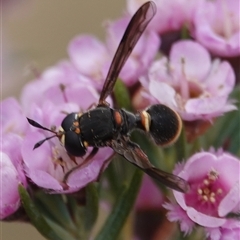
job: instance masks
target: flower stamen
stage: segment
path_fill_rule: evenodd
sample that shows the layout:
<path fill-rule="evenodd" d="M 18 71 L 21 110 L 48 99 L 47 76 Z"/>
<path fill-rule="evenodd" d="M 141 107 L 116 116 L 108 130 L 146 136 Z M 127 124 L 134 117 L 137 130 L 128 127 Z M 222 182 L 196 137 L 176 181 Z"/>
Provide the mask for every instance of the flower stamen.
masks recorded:
<path fill-rule="evenodd" d="M 198 187 L 197 192 L 200 197 L 200 199 L 204 201 L 205 202 L 216 203 L 216 196 L 221 194 L 223 192 L 221 188 L 219 188 L 216 190 L 214 190 L 214 184 L 218 179 L 219 175 L 217 171 L 213 169 L 207 174 L 207 175 L 205 179 L 203 180 L 203 184 L 199 189 Z"/>
<path fill-rule="evenodd" d="M 185 70 L 185 60 L 182 56 L 181 61 L 181 65 L 182 69 L 181 67 L 182 73 L 182 79 L 180 87 L 181 96 L 182 96 L 184 100 L 188 100 L 190 98 L 189 91 L 189 86 Z"/>
<path fill-rule="evenodd" d="M 210 184 L 209 180 L 205 179 L 204 178 L 203 184 L 205 185 L 209 185 Z"/>
<path fill-rule="evenodd" d="M 61 83 L 59 86 L 60 89 L 63 95 L 64 100 L 67 104 L 68 102 L 68 100 L 65 92 L 66 86 L 65 85 Z"/>

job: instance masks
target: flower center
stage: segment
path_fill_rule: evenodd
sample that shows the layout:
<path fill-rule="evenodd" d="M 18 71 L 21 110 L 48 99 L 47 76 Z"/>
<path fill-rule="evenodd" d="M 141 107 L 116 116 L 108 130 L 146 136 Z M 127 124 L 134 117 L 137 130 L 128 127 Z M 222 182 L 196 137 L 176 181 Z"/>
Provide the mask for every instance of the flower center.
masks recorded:
<path fill-rule="evenodd" d="M 198 211 L 205 214 L 213 216 L 218 217 L 218 206 L 222 199 L 223 199 L 225 191 L 222 187 L 222 186 L 219 175 L 217 171 L 213 169 L 214 170 L 210 170 L 208 174 L 203 178 L 196 180 L 195 182 L 191 183 L 191 187 L 192 191 L 189 193 L 185 195 L 186 204 L 192 207 Z"/>
<path fill-rule="evenodd" d="M 66 173 L 73 168 L 78 164 L 71 159 L 70 159 L 64 151 L 60 146 L 56 145 L 57 146 L 52 147 L 52 152 L 51 161 L 52 159 L 53 166 L 49 171 L 50 174 L 59 181 L 61 181 L 63 180 Z"/>
<path fill-rule="evenodd" d="M 203 90 L 201 85 L 193 79 L 189 79 L 189 78 L 186 73 L 185 68 L 185 60 L 183 57 L 181 60 L 181 83 L 176 89 L 176 91 L 180 93 L 180 95 L 182 98 L 183 104 L 185 104 L 187 100 L 188 100 L 191 98 L 198 98 L 203 94 Z"/>
<path fill-rule="evenodd" d="M 218 177 L 218 173 L 215 171 L 213 170 L 208 173 L 207 177 L 203 180 L 203 184 L 197 189 L 197 191 L 200 201 L 202 201 L 203 204 L 208 202 L 213 204 L 216 203 L 217 197 L 221 195 L 223 192 L 221 188 L 220 187 L 216 189 L 213 184 L 217 181 Z"/>

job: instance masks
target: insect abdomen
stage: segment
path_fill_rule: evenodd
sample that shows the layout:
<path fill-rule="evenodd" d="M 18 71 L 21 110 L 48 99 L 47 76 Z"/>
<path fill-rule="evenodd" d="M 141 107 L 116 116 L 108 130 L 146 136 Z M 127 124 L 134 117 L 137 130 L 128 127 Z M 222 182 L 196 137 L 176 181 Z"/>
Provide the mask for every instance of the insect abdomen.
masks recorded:
<path fill-rule="evenodd" d="M 150 116 L 151 120 L 149 128 L 149 132 L 150 134 L 153 138 L 157 145 L 158 144 L 164 146 L 170 145 L 175 142 L 178 138 L 180 134 L 182 127 L 182 122 L 180 117 L 179 114 L 170 108 L 164 105 L 160 104 L 155 104 L 146 109 L 146 111 Z"/>

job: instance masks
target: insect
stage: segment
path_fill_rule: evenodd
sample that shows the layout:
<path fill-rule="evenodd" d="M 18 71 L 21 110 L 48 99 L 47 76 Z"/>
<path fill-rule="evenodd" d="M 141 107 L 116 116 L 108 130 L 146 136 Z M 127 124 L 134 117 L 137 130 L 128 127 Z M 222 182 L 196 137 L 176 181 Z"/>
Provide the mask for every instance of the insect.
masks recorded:
<path fill-rule="evenodd" d="M 88 147 L 94 147 L 86 159 L 90 159 L 97 153 L 99 148 L 108 146 L 127 160 L 141 169 L 147 174 L 169 187 L 178 191 L 187 192 L 189 188 L 188 184 L 184 179 L 156 168 L 150 162 L 147 156 L 139 146 L 130 140 L 130 134 L 132 130 L 136 129 L 144 131 L 150 135 L 156 144 L 161 145 L 167 145 L 173 143 L 178 137 L 180 133 L 182 125 L 181 119 L 177 113 L 165 105 L 158 104 L 150 106 L 145 110 L 135 114 L 122 109 L 116 109 L 110 108 L 108 103 L 105 100 L 112 92 L 118 76 L 122 68 L 137 42 L 147 26 L 156 13 L 156 4 L 150 1 L 142 5 L 134 15 L 130 21 L 120 42 L 112 62 L 101 92 L 98 104 L 94 109 L 89 110 L 84 113 L 76 112 L 68 114 L 62 121 L 60 130 L 57 132 L 42 126 L 33 120 L 28 118 L 29 123 L 33 126 L 48 131 L 53 132 L 54 136 L 46 138 L 36 143 L 34 148 L 41 146 L 47 140 L 55 136 L 59 138 L 69 155 L 80 157 L 85 155 Z"/>

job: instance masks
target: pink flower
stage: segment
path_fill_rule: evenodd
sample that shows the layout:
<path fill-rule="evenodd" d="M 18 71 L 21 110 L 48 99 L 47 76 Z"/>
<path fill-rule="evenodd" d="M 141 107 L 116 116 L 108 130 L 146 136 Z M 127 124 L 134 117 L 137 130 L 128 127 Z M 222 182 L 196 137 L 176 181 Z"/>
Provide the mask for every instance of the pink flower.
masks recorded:
<path fill-rule="evenodd" d="M 20 150 L 20 147 L 22 143 L 22 138 L 14 133 L 8 133 L 1 136 L 4 140 L 0 150 L 0 170 L 1 174 L 0 195 L 0 219 L 3 219 L 14 213 L 18 209 L 20 205 L 20 197 L 18 191 L 18 185 L 21 184 L 26 187 L 27 183 L 22 164 L 22 158 Z"/>
<path fill-rule="evenodd" d="M 0 103 L 1 117 L 1 126 L 2 132 L 3 134 L 10 133 L 15 133 L 22 136 L 26 131 L 28 129 L 29 125 L 20 105 L 15 98 L 10 97 L 4 100 Z"/>
<path fill-rule="evenodd" d="M 58 139 L 53 139 L 44 143 L 41 147 L 33 150 L 33 146 L 37 140 L 41 140 L 45 137 L 43 134 L 36 132 L 30 132 L 24 139 L 22 150 L 23 159 L 24 159 L 26 175 L 38 186 L 55 192 L 64 193 L 74 192 L 84 187 L 89 183 L 97 180 L 99 176 L 106 166 L 112 153 L 110 149 L 106 148 L 100 149 L 98 153 L 91 160 L 88 164 L 83 165 L 85 157 L 84 158 L 76 157 L 73 159 L 67 154 L 65 149 L 61 145 Z M 87 157 L 90 152 L 90 149 L 86 155 Z M 81 167 L 77 168 L 80 164 L 83 164 Z"/>
<path fill-rule="evenodd" d="M 0 194 L 0 219 L 3 219 L 12 214 L 19 208 L 20 204 L 20 197 L 18 191 L 18 185 L 20 184 L 27 185 L 25 174 L 23 168 L 23 164 L 21 152 L 22 138 L 29 128 L 29 125 L 17 100 L 13 98 L 7 98 L 1 102 L 0 106 L 1 114 L 1 119 L 0 128 L 2 132 L 1 136 L 0 155 L 0 171 L 1 175 Z"/>
<path fill-rule="evenodd" d="M 119 78 L 122 79 L 127 86 L 130 86 L 137 82 L 139 77 L 146 72 L 156 55 L 160 46 L 160 38 L 156 33 L 152 31 L 148 31 L 148 27 L 147 29 L 142 35 L 133 50 L 126 63 L 121 70 Z M 111 56 L 114 55 L 117 48 L 130 20 L 129 16 L 118 19 L 113 22 L 109 22 L 106 24 L 107 32 L 107 38 L 106 42 Z M 109 67 L 112 60 L 112 56 L 105 69 L 105 75 L 106 75 Z"/>
<path fill-rule="evenodd" d="M 85 109 L 95 103 L 98 97 L 98 93 L 93 87 L 92 81 L 88 78 L 79 73 L 75 67 L 71 63 L 67 61 L 62 61 L 57 65 L 48 69 L 40 75 L 38 79 L 27 84 L 23 89 L 21 96 L 21 102 L 25 113 L 28 114 L 32 111 L 36 110 L 36 106 L 41 107 L 48 102 L 58 106 L 60 104 L 70 104 L 74 103 L 78 108 L 78 111 L 80 108 Z M 73 110 L 69 109 L 68 112 Z"/>
<path fill-rule="evenodd" d="M 74 38 L 70 43 L 68 47 L 68 52 L 70 59 L 79 72 L 84 75 L 89 77 L 95 81 L 96 86 L 100 89 L 103 85 L 104 77 L 103 68 L 106 63 L 110 58 L 110 54 L 107 48 L 104 44 L 94 37 L 89 35 L 81 35 Z"/>
<path fill-rule="evenodd" d="M 161 208 L 161 207 L 163 200 L 163 196 L 160 190 L 148 175 L 144 175 L 141 187 L 139 191 L 138 197 L 136 201 L 136 206 L 138 210 L 142 210 L 155 209 Z"/>
<path fill-rule="evenodd" d="M 239 0 L 219 0 L 209 1 L 205 0 L 196 10 L 194 21 L 194 29 L 193 33 L 195 37 L 198 41 L 215 55 L 223 56 L 227 57 L 238 56 L 240 55 L 240 33 L 239 10 Z"/>
<path fill-rule="evenodd" d="M 224 226 L 220 228 L 205 228 L 206 235 L 208 238 L 208 240 L 235 240 L 239 239 L 240 235 L 240 222 L 238 221 L 232 220 L 228 220 L 228 223 Z"/>
<path fill-rule="evenodd" d="M 35 143 L 51 135 L 49 132 L 31 127 L 25 136 L 22 146 L 22 153 L 26 174 L 34 183 L 40 187 L 48 189 L 57 192 L 74 192 L 87 185 L 89 182 L 96 181 L 100 174 L 106 167 L 109 159 L 112 154 L 112 150 L 107 148 L 102 149 L 86 164 L 84 160 L 90 152 L 90 148 L 84 158 L 76 157 L 70 157 L 64 148 L 56 138 L 47 141 L 38 148 L 33 150 Z M 58 65 L 49 69 L 45 72 L 36 80 L 26 85 L 21 96 L 22 101 L 27 117 L 34 120 L 47 128 L 54 128 L 58 129 L 67 113 L 85 111 L 91 107 L 98 101 L 99 95 L 93 86 L 91 80 L 83 76 L 68 62 L 63 62 Z M 81 163 L 82 165 L 77 168 Z"/>
<path fill-rule="evenodd" d="M 73 64 L 78 70 L 82 74 L 94 80 L 95 86 L 100 90 L 102 86 L 119 43 L 130 20 L 130 17 L 125 17 L 113 22 L 109 22 L 106 24 L 107 36 L 106 44 L 104 44 L 94 37 L 87 35 L 81 35 L 74 38 L 69 44 L 68 51 L 70 58 Z M 159 48 L 160 40 L 155 32 L 146 32 L 142 35 L 132 53 L 129 57 L 120 74 L 120 78 L 129 86 L 134 84 L 142 74 L 146 72 L 147 69 L 152 62 Z"/>
<path fill-rule="evenodd" d="M 157 11 L 156 15 L 151 22 L 149 26 L 149 28 L 154 30 L 158 32 L 159 33 L 163 33 L 176 30 L 180 30 L 184 25 L 191 26 L 192 24 L 195 9 L 198 8 L 199 0 L 192 1 L 182 0 L 155 0 L 154 2 L 156 3 L 157 7 Z M 145 2 L 148 0 L 128 0 L 127 3 L 127 7 L 128 11 L 132 14 Z"/>
<path fill-rule="evenodd" d="M 149 102 L 154 103 L 159 102 L 168 106 L 176 110 L 185 121 L 202 120 L 210 120 L 227 112 L 236 109 L 234 105 L 228 100 L 228 96 L 233 89 L 235 81 L 235 75 L 229 63 L 225 61 L 221 62 L 217 59 L 212 62 L 209 53 L 199 44 L 193 41 L 187 40 L 183 40 L 175 43 L 172 47 L 169 58 L 164 57 L 159 60 L 154 62 L 149 70 L 147 77 L 140 78 L 145 91 L 149 92 Z"/>
<path fill-rule="evenodd" d="M 165 204 L 165 208 L 169 209 L 168 217 L 170 221 L 180 221 L 181 229 L 187 233 L 191 232 L 194 223 L 203 226 L 209 234 L 207 235 L 213 235 L 217 228 L 219 232 L 227 232 L 233 229 L 239 231 L 240 227 L 239 223 L 233 219 L 229 219 L 225 216 L 231 212 L 239 212 L 240 208 L 240 200 L 239 196 L 240 192 L 240 184 L 239 180 L 240 162 L 237 158 L 227 153 L 219 151 L 218 153 L 206 152 L 198 153 L 192 156 L 181 169 L 179 167 L 176 173 L 190 184 L 190 191 L 185 194 L 173 191 L 174 196 L 177 202 L 176 204 L 172 203 Z M 224 239 L 219 237 L 217 238 L 209 238 L 215 240 Z"/>

